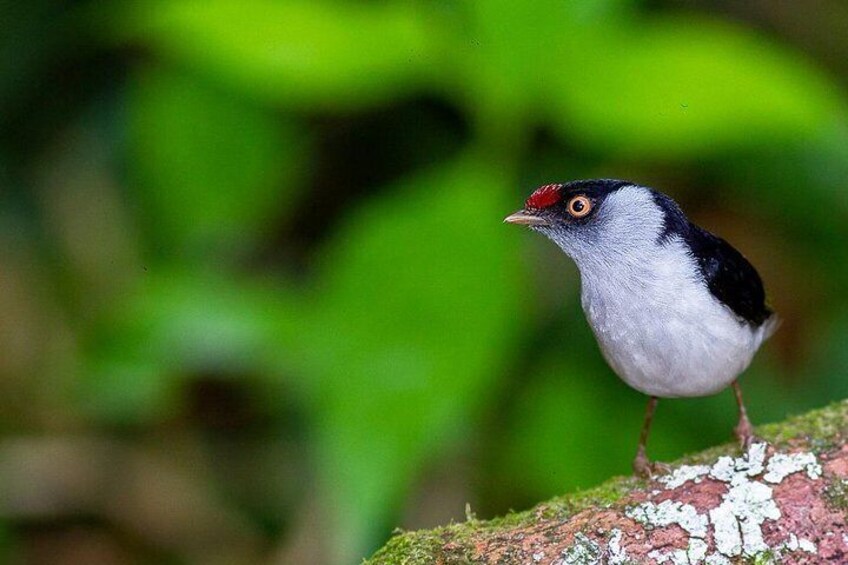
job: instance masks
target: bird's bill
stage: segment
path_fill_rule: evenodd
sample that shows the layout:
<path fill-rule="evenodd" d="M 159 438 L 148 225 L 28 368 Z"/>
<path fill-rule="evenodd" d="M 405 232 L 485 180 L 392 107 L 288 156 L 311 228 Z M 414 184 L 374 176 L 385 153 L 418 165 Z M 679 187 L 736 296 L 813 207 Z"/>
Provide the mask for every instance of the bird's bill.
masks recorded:
<path fill-rule="evenodd" d="M 504 222 L 507 223 L 532 226 L 540 226 L 549 225 L 549 221 L 539 216 L 531 214 L 525 210 L 520 210 L 504 218 Z"/>

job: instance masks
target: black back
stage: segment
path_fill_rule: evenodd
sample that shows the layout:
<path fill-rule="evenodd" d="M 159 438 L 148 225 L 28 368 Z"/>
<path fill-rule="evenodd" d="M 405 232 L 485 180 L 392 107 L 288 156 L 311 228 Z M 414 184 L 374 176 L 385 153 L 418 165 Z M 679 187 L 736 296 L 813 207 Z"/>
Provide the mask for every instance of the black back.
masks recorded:
<path fill-rule="evenodd" d="M 711 293 L 719 300 L 730 308 L 738 317 L 755 326 L 759 326 L 771 316 L 773 312 L 765 305 L 765 293 L 761 279 L 754 267 L 733 247 L 721 238 L 693 224 L 688 220 L 674 201 L 662 193 L 654 192 L 654 198 L 665 214 L 665 228 L 659 239 L 663 240 L 674 235 L 680 236 L 688 245 L 697 261 L 701 273 Z"/>

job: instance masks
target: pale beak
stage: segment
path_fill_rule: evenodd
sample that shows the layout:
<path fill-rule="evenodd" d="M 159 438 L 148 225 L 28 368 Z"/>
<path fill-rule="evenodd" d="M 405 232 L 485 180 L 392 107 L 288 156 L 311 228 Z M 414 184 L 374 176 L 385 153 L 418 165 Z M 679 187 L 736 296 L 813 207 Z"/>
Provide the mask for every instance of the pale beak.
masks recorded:
<path fill-rule="evenodd" d="M 532 214 L 524 210 L 520 210 L 508 216 L 504 220 L 505 223 L 533 226 L 543 226 L 550 225 L 550 222 L 544 218 Z"/>

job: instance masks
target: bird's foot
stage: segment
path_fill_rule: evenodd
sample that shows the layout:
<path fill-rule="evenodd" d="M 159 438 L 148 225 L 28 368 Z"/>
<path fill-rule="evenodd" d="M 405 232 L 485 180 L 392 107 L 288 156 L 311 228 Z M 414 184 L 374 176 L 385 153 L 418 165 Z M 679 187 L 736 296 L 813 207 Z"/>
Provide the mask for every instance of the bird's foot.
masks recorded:
<path fill-rule="evenodd" d="M 746 418 L 740 420 L 736 427 L 734 429 L 734 433 L 743 451 L 747 451 L 752 444 L 756 442 L 758 438 L 754 434 L 753 427 L 748 419 Z"/>
<path fill-rule="evenodd" d="M 667 474 L 671 472 L 671 466 L 662 462 L 650 461 L 644 453 L 639 453 L 633 461 L 633 466 L 634 472 L 638 477 L 643 478 L 650 479 Z"/>

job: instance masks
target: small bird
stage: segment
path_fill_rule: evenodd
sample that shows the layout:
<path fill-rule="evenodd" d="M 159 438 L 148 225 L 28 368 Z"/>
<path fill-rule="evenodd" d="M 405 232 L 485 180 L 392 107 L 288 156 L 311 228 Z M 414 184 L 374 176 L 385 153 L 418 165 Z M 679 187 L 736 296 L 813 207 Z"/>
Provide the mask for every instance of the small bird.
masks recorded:
<path fill-rule="evenodd" d="M 739 421 L 734 431 L 744 448 L 753 441 L 753 430 L 745 409 L 737 377 L 748 367 L 757 349 L 778 327 L 778 318 L 766 305 L 762 280 L 752 265 L 730 244 L 688 220 L 676 202 L 661 192 L 626 181 L 605 179 L 543 185 L 526 200 L 524 208 L 504 219 L 506 223 L 525 225 L 549 238 L 574 260 L 580 272 L 582 307 L 603 355 L 616 374 L 630 386 L 650 397 L 633 466 L 637 475 L 650 476 L 667 470 L 663 464 L 650 462 L 645 451 L 652 420 L 659 398 L 694 397 L 710 395 L 732 386 L 738 406 Z"/>

